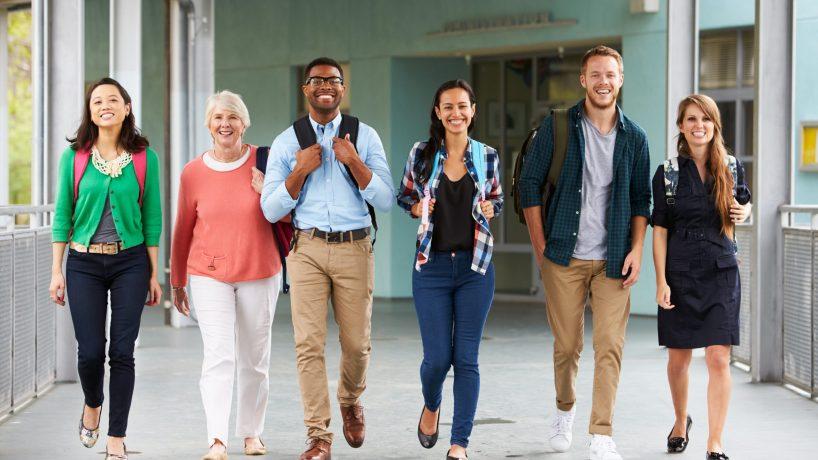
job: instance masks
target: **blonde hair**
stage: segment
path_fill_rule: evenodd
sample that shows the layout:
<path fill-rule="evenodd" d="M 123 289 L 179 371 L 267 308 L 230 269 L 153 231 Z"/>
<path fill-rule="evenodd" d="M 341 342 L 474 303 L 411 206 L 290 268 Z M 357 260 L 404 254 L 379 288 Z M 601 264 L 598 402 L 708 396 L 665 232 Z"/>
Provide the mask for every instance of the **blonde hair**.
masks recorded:
<path fill-rule="evenodd" d="M 206 104 L 204 125 L 208 127 L 214 111 L 218 108 L 222 108 L 238 116 L 243 124 L 245 129 L 251 127 L 249 112 L 240 95 L 227 90 L 223 90 L 208 97 Z"/>

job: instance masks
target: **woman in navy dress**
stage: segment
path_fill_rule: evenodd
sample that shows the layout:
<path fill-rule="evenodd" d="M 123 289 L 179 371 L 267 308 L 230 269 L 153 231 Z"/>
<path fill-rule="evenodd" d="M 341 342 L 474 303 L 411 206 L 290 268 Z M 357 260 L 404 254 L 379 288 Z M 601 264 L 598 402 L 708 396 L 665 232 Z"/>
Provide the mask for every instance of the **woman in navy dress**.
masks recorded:
<path fill-rule="evenodd" d="M 705 347 L 709 377 L 708 390 L 709 434 L 706 459 L 726 460 L 721 440 L 731 391 L 730 362 L 730 346 L 739 344 L 740 284 L 734 239 L 735 224 L 745 221 L 750 212 L 750 192 L 746 184 L 742 164 L 727 153 L 722 135 L 721 119 L 716 103 L 705 95 L 690 95 L 681 102 L 677 111 L 678 141 L 678 159 L 659 166 L 653 179 L 654 209 L 652 219 L 654 230 L 653 245 L 657 284 L 658 322 L 659 343 L 668 349 L 668 376 L 676 417 L 674 426 L 667 440 L 668 452 L 683 452 L 687 445 L 692 420 L 687 413 L 688 369 L 693 349 Z"/>

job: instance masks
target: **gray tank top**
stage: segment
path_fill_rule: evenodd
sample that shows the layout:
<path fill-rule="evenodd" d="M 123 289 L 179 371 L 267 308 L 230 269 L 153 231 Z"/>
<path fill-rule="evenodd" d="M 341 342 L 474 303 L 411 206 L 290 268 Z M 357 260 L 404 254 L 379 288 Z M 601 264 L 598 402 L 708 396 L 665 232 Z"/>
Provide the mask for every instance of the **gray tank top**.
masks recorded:
<path fill-rule="evenodd" d="M 104 243 L 117 242 L 121 241 L 116 229 L 112 214 L 110 203 L 110 198 L 109 195 L 106 199 L 100 222 L 98 227 L 91 239 L 91 243 Z"/>

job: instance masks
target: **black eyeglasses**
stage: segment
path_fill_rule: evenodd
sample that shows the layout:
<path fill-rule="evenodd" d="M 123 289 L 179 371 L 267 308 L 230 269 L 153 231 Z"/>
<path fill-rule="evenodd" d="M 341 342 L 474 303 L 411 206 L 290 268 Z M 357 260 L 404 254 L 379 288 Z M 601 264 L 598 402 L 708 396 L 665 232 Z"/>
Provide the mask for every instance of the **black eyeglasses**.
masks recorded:
<path fill-rule="evenodd" d="M 343 85 L 344 79 L 336 76 L 330 77 L 311 76 L 305 80 L 305 84 L 310 86 L 316 88 L 320 87 L 327 83 L 331 86 L 336 87 Z"/>

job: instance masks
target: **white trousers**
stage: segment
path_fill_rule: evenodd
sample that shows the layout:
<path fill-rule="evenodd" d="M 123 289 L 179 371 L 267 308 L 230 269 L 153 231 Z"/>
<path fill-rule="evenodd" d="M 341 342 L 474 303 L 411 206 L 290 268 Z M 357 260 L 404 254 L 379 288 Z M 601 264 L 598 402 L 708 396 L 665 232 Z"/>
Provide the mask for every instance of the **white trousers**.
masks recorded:
<path fill-rule="evenodd" d="M 202 337 L 204 354 L 200 387 L 207 422 L 208 446 L 217 439 L 228 445 L 228 429 L 233 393 L 233 381 L 237 370 L 237 383 L 238 387 L 236 433 L 239 438 L 258 437 L 263 433 L 269 390 L 269 371 L 272 323 L 281 280 L 281 273 L 273 277 L 245 282 L 225 283 L 208 277 L 190 275 L 191 300 L 197 316 Z"/>

